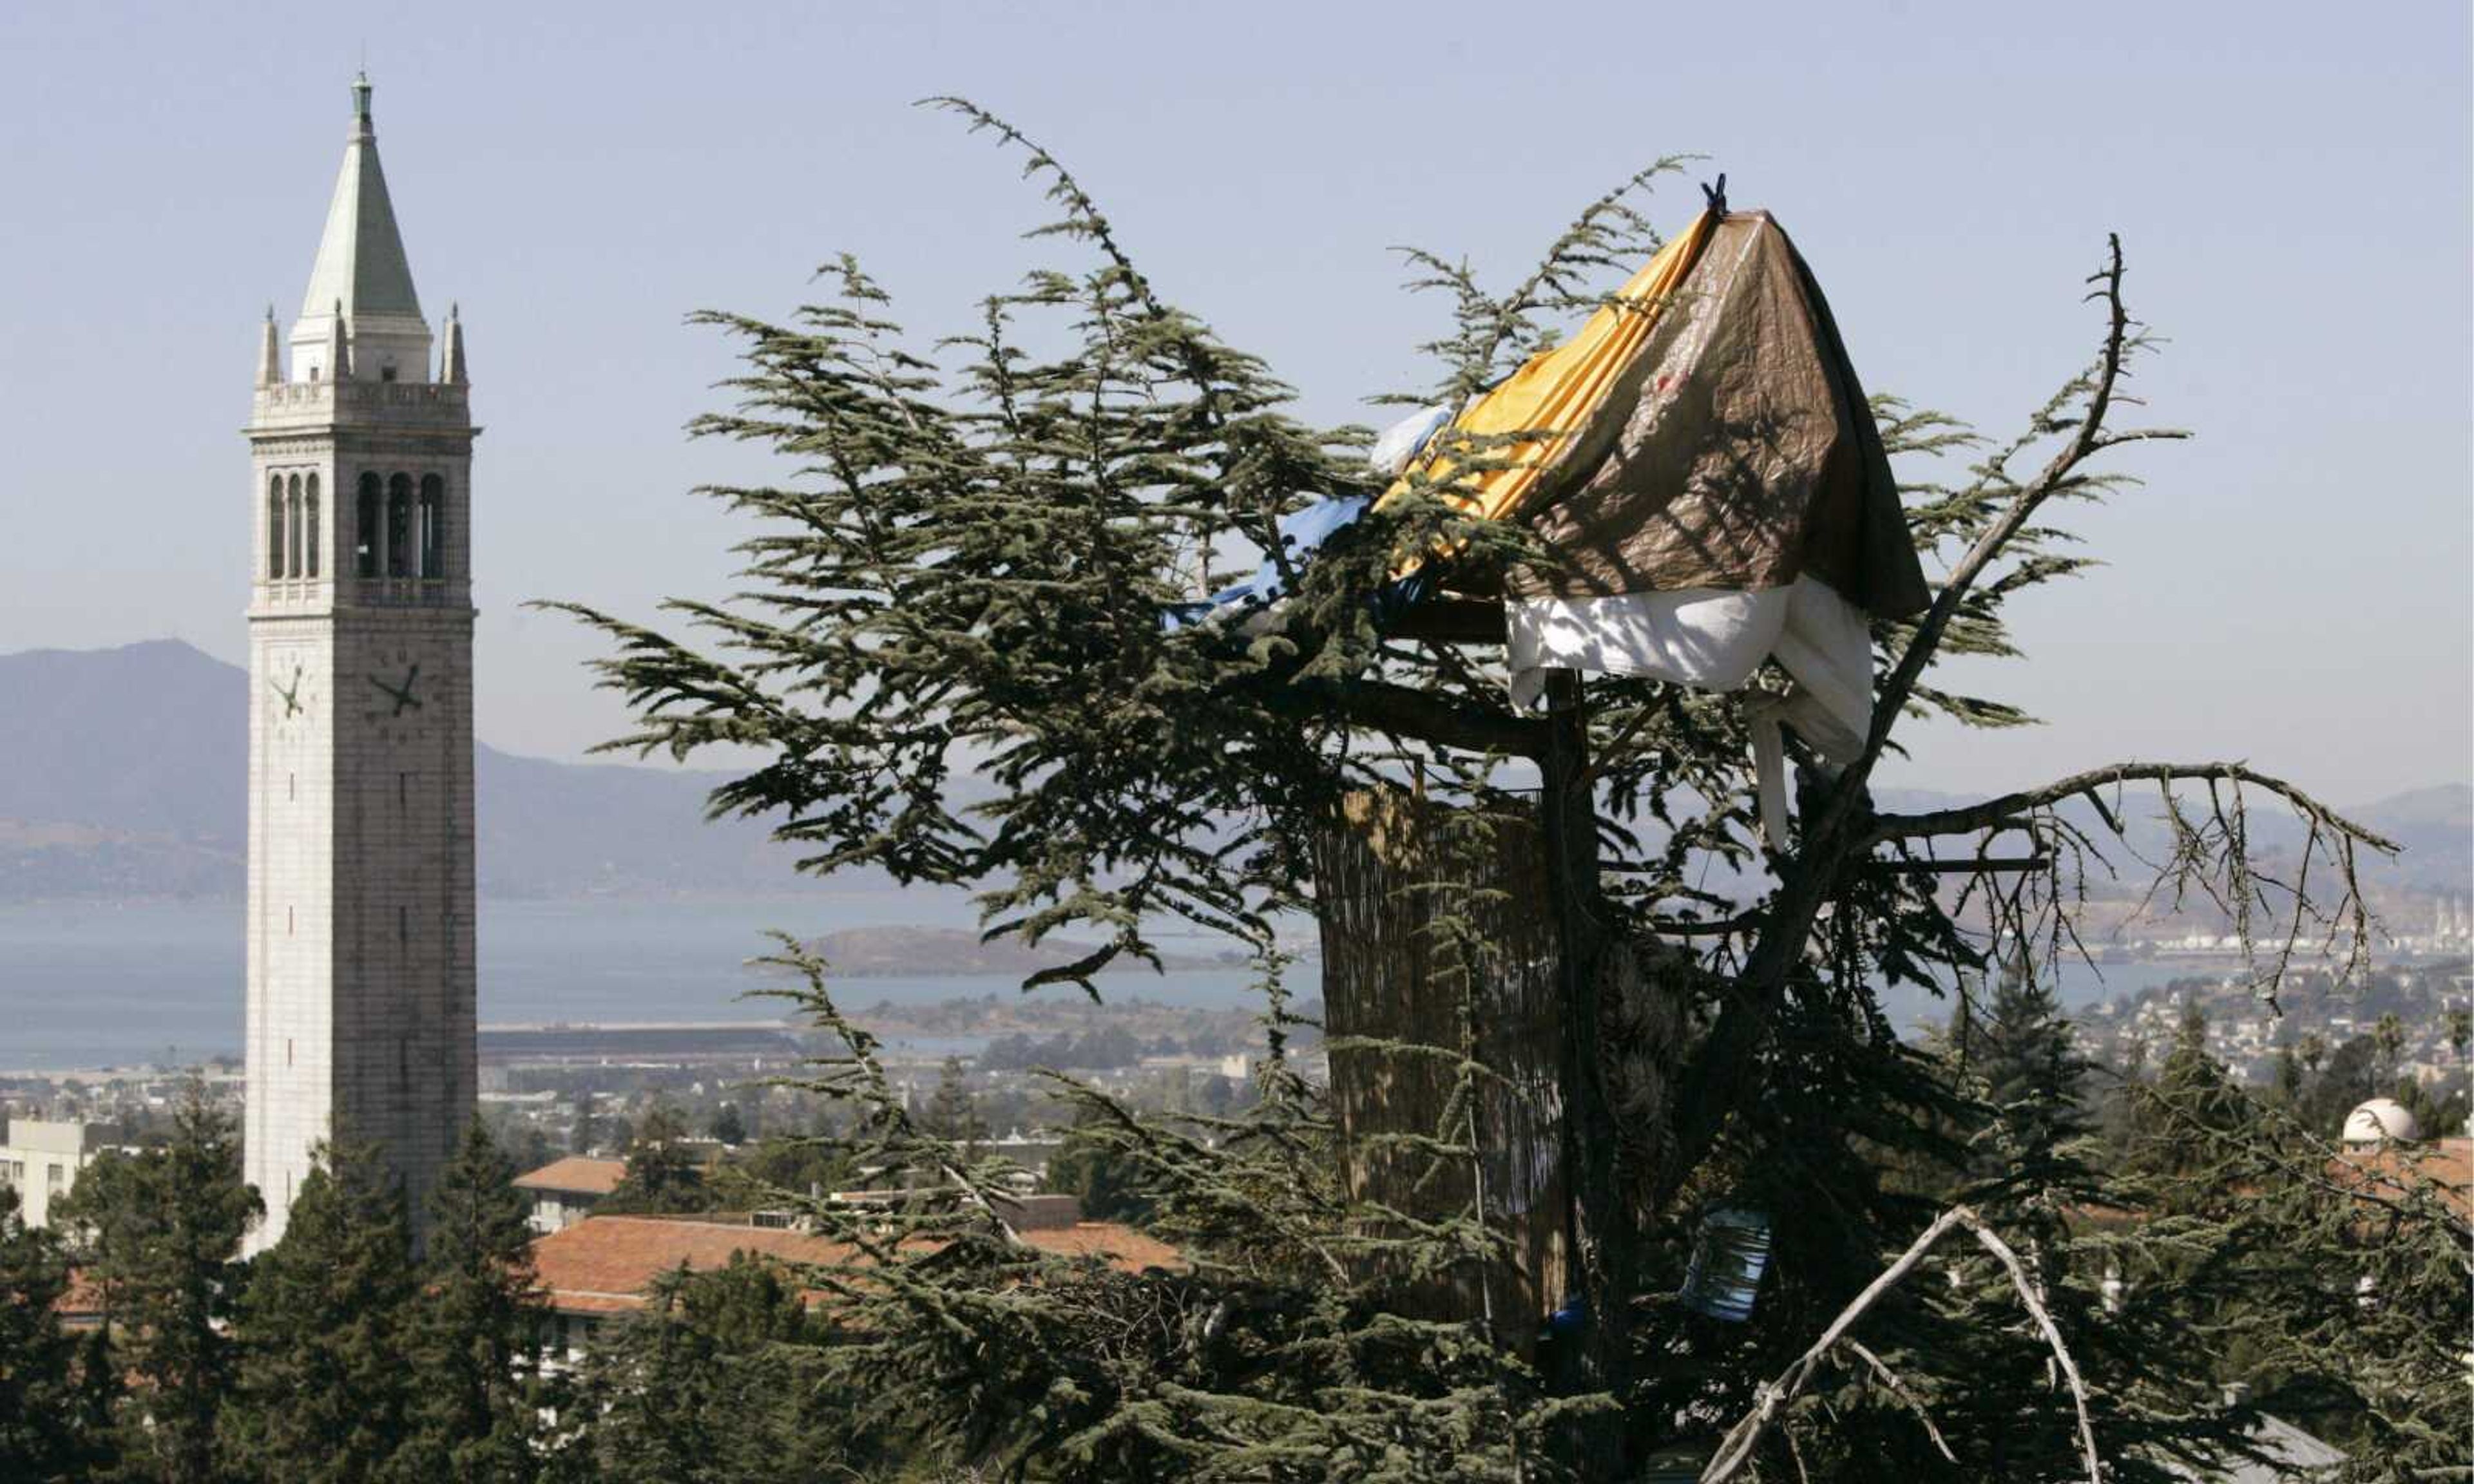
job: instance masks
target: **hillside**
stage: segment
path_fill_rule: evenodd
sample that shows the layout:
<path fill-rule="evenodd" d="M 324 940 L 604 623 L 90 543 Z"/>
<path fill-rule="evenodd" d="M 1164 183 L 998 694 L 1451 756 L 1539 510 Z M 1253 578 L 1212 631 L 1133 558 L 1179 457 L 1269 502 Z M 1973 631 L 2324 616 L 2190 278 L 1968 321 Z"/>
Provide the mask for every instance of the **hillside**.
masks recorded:
<path fill-rule="evenodd" d="M 977 930 L 902 924 L 851 927 L 829 932 L 809 945 L 842 978 L 894 975 L 1003 975 L 1019 977 L 1083 959 L 1100 945 L 1093 942 L 1052 938 L 1033 947 L 1011 938 L 985 942 Z M 1161 967 L 1168 969 L 1244 967 L 1241 957 L 1214 959 L 1164 954 Z M 1149 965 L 1124 961 L 1114 967 L 1124 971 L 1149 971 Z"/>
<path fill-rule="evenodd" d="M 237 895 L 244 889 L 247 675 L 178 640 L 94 651 L 41 650 L 0 656 L 0 900 Z M 712 776 L 664 768 L 574 764 L 509 754 L 481 744 L 475 759 L 480 889 L 491 897 L 560 897 L 586 894 L 764 893 L 789 884 L 791 855 L 748 821 L 705 822 L 702 807 Z M 2458 783 L 2407 791 L 2350 810 L 2352 816 L 2407 847 L 2397 863 L 2366 862 L 2371 880 L 2389 893 L 2465 892 L 2474 877 L 2474 787 Z M 2254 818 L 2254 839 L 2270 852 L 2296 850 L 2303 835 L 2289 815 L 2264 810 Z M 2153 859 L 2164 831 L 2134 794 L 2134 843 Z M 1963 802 L 1949 796 L 1885 790 L 1883 808 L 1925 809 Z"/>
<path fill-rule="evenodd" d="M 102 651 L 33 651 L 0 656 L 0 900 L 238 895 L 245 889 L 247 680 L 245 672 L 178 641 L 156 641 Z M 484 896 L 556 897 L 596 893 L 758 893 L 787 886 L 791 856 L 749 822 L 704 822 L 705 775 L 658 768 L 572 764 L 509 754 L 484 745 L 476 748 L 477 870 Z"/>

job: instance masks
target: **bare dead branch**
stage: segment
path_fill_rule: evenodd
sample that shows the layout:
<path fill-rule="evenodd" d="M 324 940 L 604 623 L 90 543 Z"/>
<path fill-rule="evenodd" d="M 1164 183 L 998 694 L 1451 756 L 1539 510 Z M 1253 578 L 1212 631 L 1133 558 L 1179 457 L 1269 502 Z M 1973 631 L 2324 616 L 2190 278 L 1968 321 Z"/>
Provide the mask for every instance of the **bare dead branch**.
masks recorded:
<path fill-rule="evenodd" d="M 1903 1400 L 1914 1411 L 1935 1448 L 1945 1459 L 1955 1464 L 1956 1460 L 1928 1410 L 1895 1373 L 1862 1343 L 1850 1336 L 1844 1342 L 1847 1348 L 1867 1363 L 1891 1392 Z"/>
<path fill-rule="evenodd" d="M 1754 1407 L 1730 1430 L 1701 1476 L 1701 1484 L 1721 1484 L 1742 1469 L 1779 1410 L 1800 1394 L 1836 1345 L 1847 1343 L 1886 1376 L 1893 1391 L 1913 1405 L 1914 1401 L 1874 1355 L 1850 1338 L 1849 1331 L 1864 1314 L 1918 1267 L 1929 1251 L 1953 1230 L 1964 1228 L 2001 1263 L 2023 1304 L 2035 1319 L 2071 1389 L 2076 1413 L 2080 1444 L 2090 1484 L 2103 1484 L 2085 1386 L 2038 1288 L 2016 1255 L 1969 1207 L 1953 1208 L 1934 1220 L 1899 1257 L 1847 1305 L 1807 1351 L 1775 1379 L 1760 1386 Z M 1924 1424 L 1946 1457 L 1952 1455 L 1928 1417 Z"/>
<path fill-rule="evenodd" d="M 2292 784 L 2233 762 L 2209 762 L 2187 764 L 2124 762 L 2074 775 L 2039 788 L 2003 795 L 1977 804 L 1918 814 L 1878 815 L 1862 842 L 1866 848 L 1891 839 L 1955 834 L 2022 823 L 2035 808 L 2062 803 L 2076 796 L 2092 801 L 2111 830 L 2123 833 L 2120 820 L 2102 802 L 2099 790 L 2132 781 L 2230 781 L 2255 786 L 2284 799 L 2307 819 L 2390 855 L 2399 850 L 2395 843 L 2336 813 Z"/>
<path fill-rule="evenodd" d="M 1711 1145 L 1735 1103 L 1729 1089 L 1739 1088 L 1791 971 L 1803 960 L 1819 912 L 1837 891 L 1842 874 L 1879 843 L 1863 817 L 1870 807 L 1867 782 L 1907 704 L 1971 593 L 2050 499 L 2085 490 L 2084 463 L 2106 447 L 2104 422 L 2126 359 L 2140 345 L 2122 297 L 2123 261 L 2118 234 L 2108 234 L 2107 263 L 2088 280 L 2107 310 L 2102 345 L 2092 371 L 2067 386 L 2056 407 L 2083 389 L 2085 396 L 2074 418 L 2049 412 L 2032 430 L 1983 467 L 1972 497 L 1988 502 L 2006 497 L 2008 504 L 1953 568 L 1878 695 L 1863 753 L 1835 781 L 1828 803 L 1808 822 L 1802 849 L 1781 867 L 1782 887 L 1770 905 L 1769 921 L 1747 955 L 1742 972 L 1689 1070 L 1680 1106 L 1687 1111 L 1678 1131 L 1676 1153 L 1655 1194 L 1662 1206 Z M 2006 472 L 2006 461 L 2040 437 L 2065 431 L 2069 436 L 2034 477 L 2022 485 Z M 2158 429 L 2146 437 L 2180 437 Z"/>

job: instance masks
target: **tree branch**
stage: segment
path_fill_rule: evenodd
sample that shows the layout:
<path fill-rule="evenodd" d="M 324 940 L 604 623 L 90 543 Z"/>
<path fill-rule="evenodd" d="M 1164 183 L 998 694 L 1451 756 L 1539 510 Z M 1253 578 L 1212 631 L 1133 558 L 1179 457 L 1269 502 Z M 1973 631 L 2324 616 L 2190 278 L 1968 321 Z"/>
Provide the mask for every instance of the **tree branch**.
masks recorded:
<path fill-rule="evenodd" d="M 1842 874 L 1870 848 L 1868 778 L 1946 634 L 1980 579 L 2051 497 L 2078 487 L 2080 466 L 2109 445 L 2104 423 L 2126 355 L 2138 345 L 2122 296 L 2123 262 L 2118 234 L 2108 234 L 2108 261 L 2089 280 L 2107 308 L 2105 337 L 2093 371 L 2066 387 L 2059 406 L 2075 387 L 2086 387 L 2085 402 L 2074 423 L 2049 408 L 2035 432 L 2070 430 L 2072 435 L 2031 481 L 2017 488 L 2006 508 L 1953 568 L 1878 696 L 1862 754 L 1832 785 L 1828 802 L 1807 825 L 1802 849 L 1780 864 L 1781 887 L 1769 905 L 1769 918 L 1685 1080 L 1675 1154 L 1658 1179 L 1656 1196 L 1662 1207 L 1709 1150 L 1748 1083 L 1746 1074 L 1790 972 L 1802 962 L 1819 911 L 1837 892 Z M 1982 470 L 1974 496 L 1984 498 L 2010 482 L 1999 458 Z"/>
<path fill-rule="evenodd" d="M 1928 1252 L 1953 1229 L 1964 1227 L 2002 1264 L 2013 1287 L 2041 1330 L 2070 1386 L 2077 1415 L 2079 1440 L 2090 1484 L 2101 1484 L 2102 1475 L 2084 1382 L 2041 1296 L 2016 1253 L 1969 1208 L 1960 1206 L 1942 1213 L 1899 1257 L 1847 1305 L 1807 1351 L 1774 1380 L 1760 1386 L 1754 1408 L 1731 1429 L 1701 1476 L 1700 1484 L 1723 1484 L 1746 1463 L 1778 1411 L 1800 1394 L 1832 1349 L 1844 1341 L 1884 1375 L 1894 1392 L 1912 1405 L 1916 1404 L 1875 1356 L 1848 1336 L 1856 1322 L 1920 1264 Z M 1938 1447 L 1943 1442 L 1928 1416 L 1924 1423 Z"/>
<path fill-rule="evenodd" d="M 1878 815 L 1857 847 L 1864 850 L 1890 840 L 1955 834 L 2014 825 L 2036 808 L 2057 805 L 2078 796 L 2090 800 L 2117 836 L 2125 831 L 2098 790 L 2125 782 L 2226 781 L 2252 785 L 2284 799 L 2308 820 L 2392 856 L 2399 845 L 2342 817 L 2293 785 L 2236 762 L 2210 762 L 2189 764 L 2124 762 L 2074 775 L 2042 787 L 2010 793 L 1977 804 L 1917 814 Z"/>
<path fill-rule="evenodd" d="M 1546 723 L 1517 717 L 1497 709 L 1459 702 L 1440 694 L 1384 681 L 1301 679 L 1263 687 L 1256 692 L 1272 708 L 1327 719 L 1335 715 L 1348 725 L 1383 730 L 1442 747 L 1527 757 L 1540 757 L 1546 745 Z"/>

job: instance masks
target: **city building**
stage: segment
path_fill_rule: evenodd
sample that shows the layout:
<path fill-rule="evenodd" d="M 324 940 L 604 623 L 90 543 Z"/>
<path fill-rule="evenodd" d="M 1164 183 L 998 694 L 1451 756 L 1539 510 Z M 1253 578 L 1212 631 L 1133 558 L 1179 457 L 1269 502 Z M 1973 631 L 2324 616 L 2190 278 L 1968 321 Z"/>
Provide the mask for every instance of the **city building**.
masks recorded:
<path fill-rule="evenodd" d="M 106 1125 L 13 1117 L 7 1119 L 5 1137 L 0 1137 L 0 1183 L 17 1191 L 20 1217 L 28 1227 L 43 1227 L 50 1223 L 50 1206 L 73 1188 L 79 1172 L 106 1146 L 113 1132 Z"/>
<path fill-rule="evenodd" d="M 559 1232 L 589 1215 L 594 1206 L 616 1189 L 625 1173 L 625 1161 L 576 1156 L 560 1159 L 518 1178 L 514 1185 L 531 1199 L 530 1226 L 542 1234 Z"/>
<path fill-rule="evenodd" d="M 469 479 L 473 437 L 462 331 L 450 307 L 436 362 L 377 156 L 367 79 L 355 80 L 347 149 L 286 359 L 271 309 L 262 330 L 249 439 L 253 458 L 247 980 L 246 1173 L 268 1208 L 253 1248 L 277 1241 L 318 1142 L 336 1133 L 376 1143 L 417 1214 L 476 1101 Z"/>

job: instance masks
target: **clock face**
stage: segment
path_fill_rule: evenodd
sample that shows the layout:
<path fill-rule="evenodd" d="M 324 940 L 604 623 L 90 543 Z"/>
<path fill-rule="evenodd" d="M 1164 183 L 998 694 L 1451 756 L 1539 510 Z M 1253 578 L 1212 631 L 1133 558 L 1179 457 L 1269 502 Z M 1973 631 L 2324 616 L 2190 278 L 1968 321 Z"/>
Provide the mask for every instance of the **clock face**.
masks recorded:
<path fill-rule="evenodd" d="M 303 721 L 312 713 L 314 695 L 305 665 L 296 660 L 277 660 L 269 677 L 267 702 L 271 715 L 278 725 L 288 725 Z"/>
<path fill-rule="evenodd" d="M 370 689 L 370 716 L 383 720 L 401 719 L 420 710 L 424 704 L 420 664 L 407 650 L 399 650 L 392 665 L 384 664 L 365 677 Z"/>

